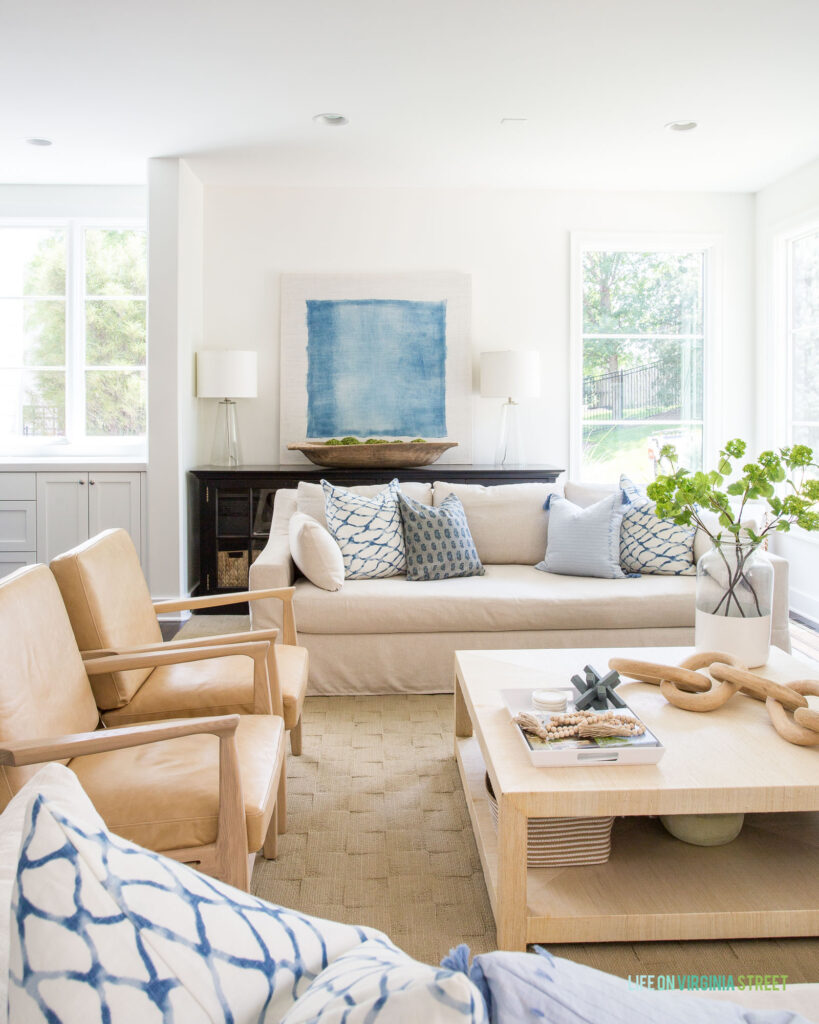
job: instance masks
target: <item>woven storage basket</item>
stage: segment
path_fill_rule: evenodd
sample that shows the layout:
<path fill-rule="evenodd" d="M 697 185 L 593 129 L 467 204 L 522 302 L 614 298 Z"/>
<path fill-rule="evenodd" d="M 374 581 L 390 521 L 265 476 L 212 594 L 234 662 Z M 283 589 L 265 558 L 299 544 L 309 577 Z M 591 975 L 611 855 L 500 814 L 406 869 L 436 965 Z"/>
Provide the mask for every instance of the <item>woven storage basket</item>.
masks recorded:
<path fill-rule="evenodd" d="M 217 577 L 218 587 L 247 588 L 249 575 L 247 550 L 240 550 L 236 551 L 218 551 Z"/>
<path fill-rule="evenodd" d="M 527 866 L 531 868 L 546 868 L 600 864 L 609 860 L 611 845 L 611 834 L 614 817 L 599 818 L 595 817 L 575 818 L 530 818 L 528 822 L 528 845 Z M 490 811 L 497 830 L 498 824 L 498 805 L 487 773 L 485 781 Z"/>

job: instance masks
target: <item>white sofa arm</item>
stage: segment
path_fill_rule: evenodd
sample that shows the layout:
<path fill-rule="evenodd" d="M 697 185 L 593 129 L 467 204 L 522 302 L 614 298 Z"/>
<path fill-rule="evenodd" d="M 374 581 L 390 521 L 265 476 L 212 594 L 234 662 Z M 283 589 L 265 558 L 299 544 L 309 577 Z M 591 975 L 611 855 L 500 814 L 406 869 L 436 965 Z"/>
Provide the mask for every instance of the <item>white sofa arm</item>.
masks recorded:
<path fill-rule="evenodd" d="M 295 491 L 281 490 L 276 493 L 271 531 L 266 545 L 249 569 L 249 589 L 278 589 L 292 586 L 295 576 L 295 566 L 291 556 L 289 542 L 289 519 L 296 508 Z M 251 629 L 282 628 L 282 602 L 275 599 L 261 599 L 250 603 Z"/>
<path fill-rule="evenodd" d="M 788 561 L 784 558 L 771 552 L 767 553 L 774 570 L 774 584 L 773 591 L 771 643 L 788 653 L 791 651 L 789 617 L 789 588 Z"/>

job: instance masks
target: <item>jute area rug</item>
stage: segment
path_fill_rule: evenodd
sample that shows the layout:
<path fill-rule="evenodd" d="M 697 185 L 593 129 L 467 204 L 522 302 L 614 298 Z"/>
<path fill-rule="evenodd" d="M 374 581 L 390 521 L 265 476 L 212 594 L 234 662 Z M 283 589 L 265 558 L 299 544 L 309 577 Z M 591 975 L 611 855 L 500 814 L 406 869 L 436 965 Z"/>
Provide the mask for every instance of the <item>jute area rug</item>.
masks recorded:
<path fill-rule="evenodd" d="M 258 859 L 252 878 L 252 891 L 261 898 L 321 917 L 380 928 L 413 957 L 436 965 L 452 946 L 465 941 L 476 954 L 496 948 L 494 922 L 454 758 L 452 696 L 307 697 L 302 757 L 288 756 L 288 829 L 275 862 Z M 622 976 L 642 974 L 787 974 L 789 983 L 819 981 L 819 938 L 728 941 L 549 945 L 552 953 Z M 248 620 L 238 616 L 194 616 L 183 628 L 184 636 L 240 631 Z"/>

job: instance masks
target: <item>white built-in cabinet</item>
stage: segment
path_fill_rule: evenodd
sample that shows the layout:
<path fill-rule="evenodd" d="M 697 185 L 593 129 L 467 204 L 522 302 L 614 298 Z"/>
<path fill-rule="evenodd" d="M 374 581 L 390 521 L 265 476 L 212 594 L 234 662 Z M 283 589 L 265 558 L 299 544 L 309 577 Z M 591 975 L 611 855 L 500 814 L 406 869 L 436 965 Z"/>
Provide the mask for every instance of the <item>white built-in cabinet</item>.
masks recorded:
<path fill-rule="evenodd" d="M 144 518 L 144 474 L 140 472 L 88 471 L 62 471 L 56 472 L 0 472 L 0 577 L 24 565 L 39 562 L 47 563 L 58 554 L 71 548 L 105 529 L 120 527 L 129 533 L 141 559 L 143 548 Z"/>

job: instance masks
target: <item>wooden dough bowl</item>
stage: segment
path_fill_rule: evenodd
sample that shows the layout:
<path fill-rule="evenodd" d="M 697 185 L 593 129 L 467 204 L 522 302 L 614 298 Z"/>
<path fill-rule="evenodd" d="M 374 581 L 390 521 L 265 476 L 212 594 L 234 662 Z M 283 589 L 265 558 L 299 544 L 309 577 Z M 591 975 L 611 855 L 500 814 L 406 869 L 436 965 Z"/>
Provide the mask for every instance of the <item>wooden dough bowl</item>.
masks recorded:
<path fill-rule="evenodd" d="M 319 466 L 329 468 L 410 468 L 433 464 L 447 449 L 456 447 L 458 442 L 390 442 L 382 444 L 328 445 L 318 442 L 289 444 L 288 449 L 302 452 L 311 462 Z"/>

